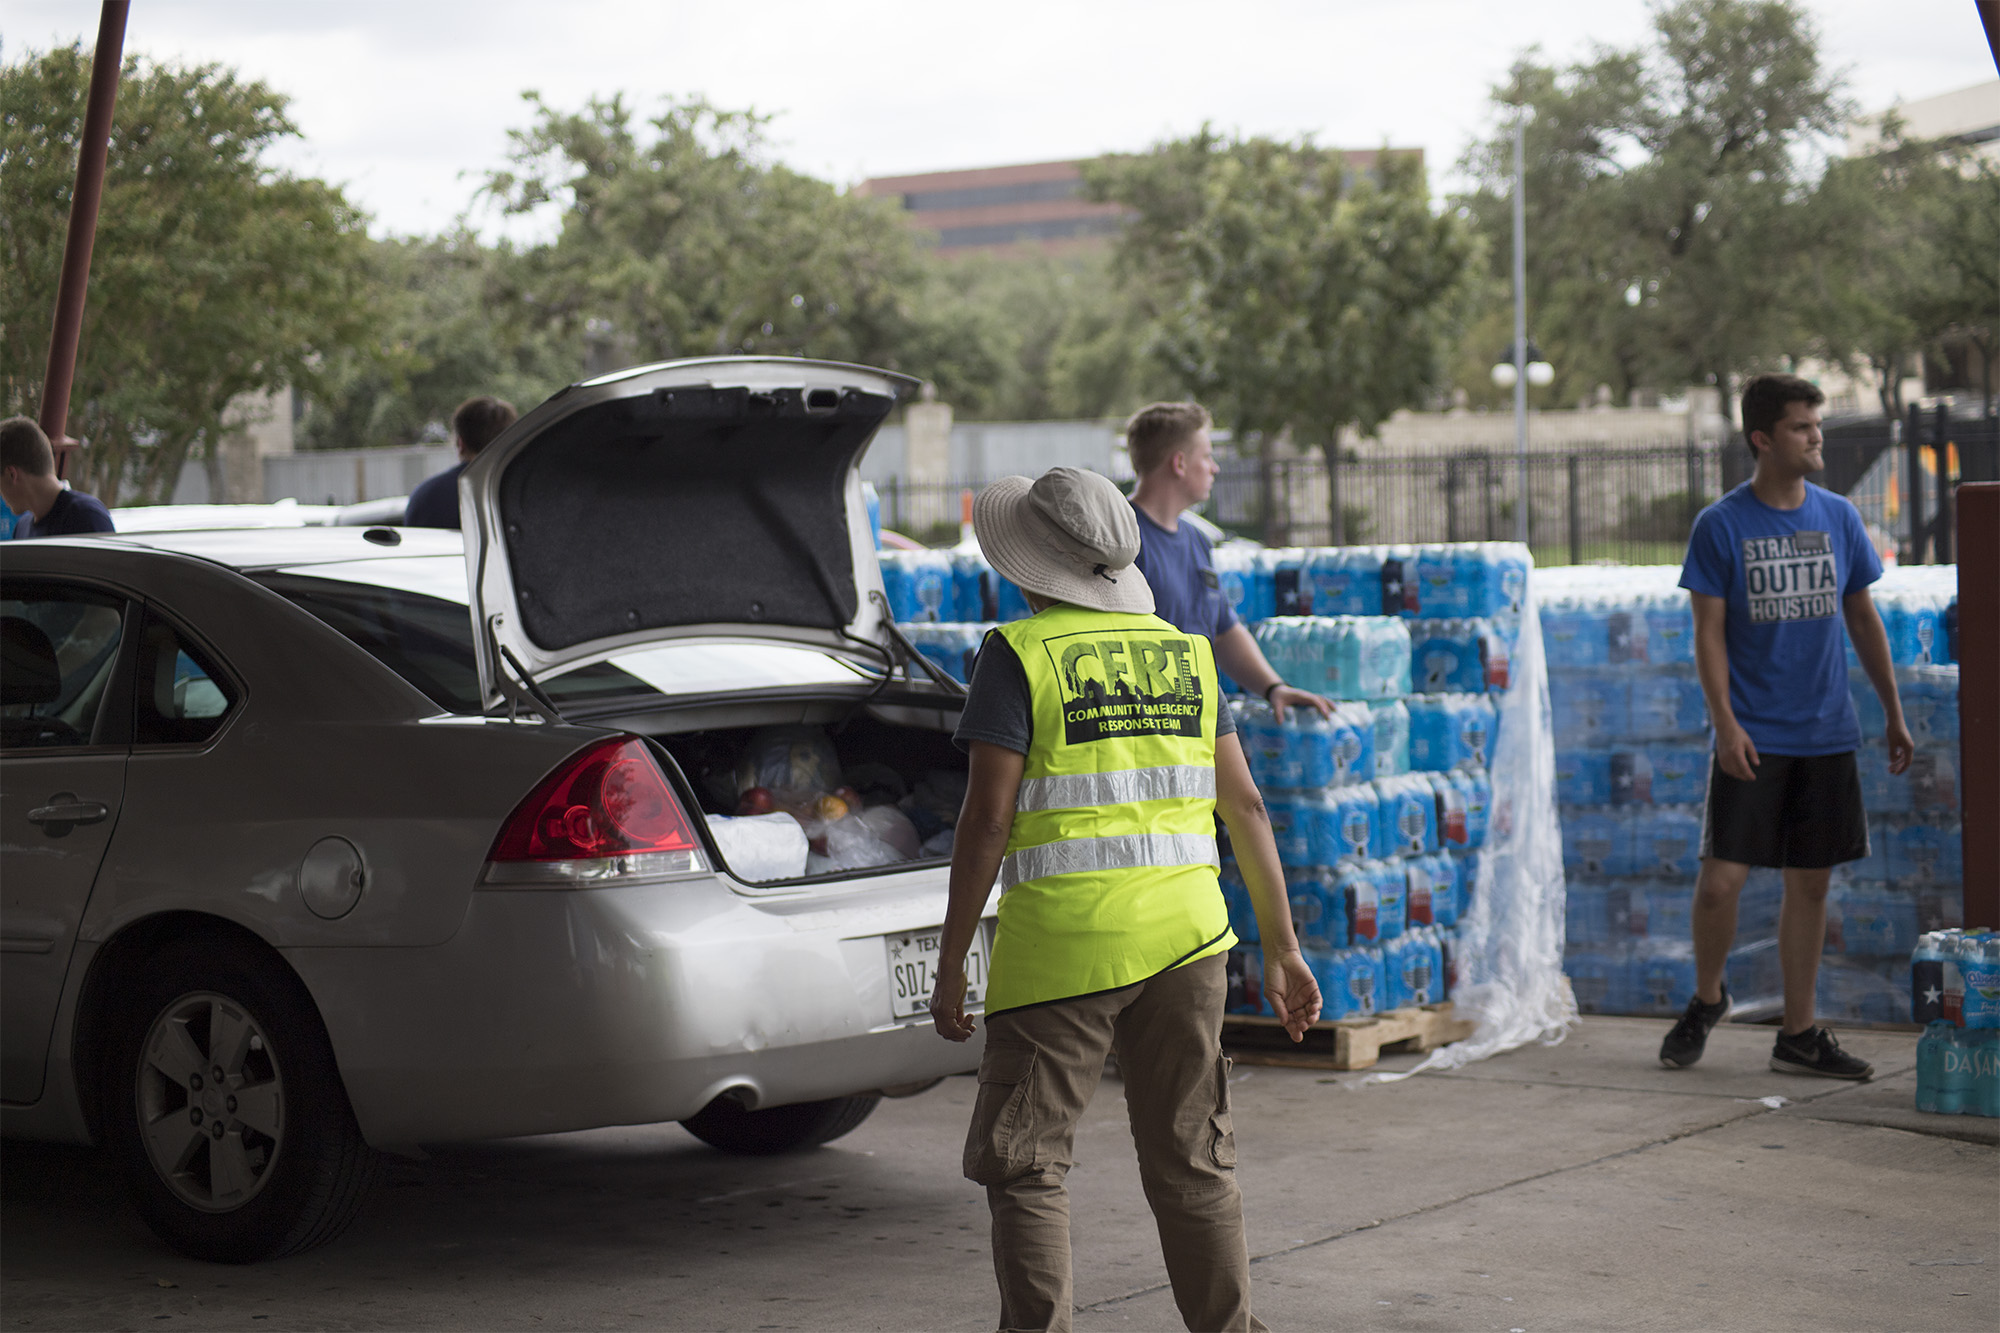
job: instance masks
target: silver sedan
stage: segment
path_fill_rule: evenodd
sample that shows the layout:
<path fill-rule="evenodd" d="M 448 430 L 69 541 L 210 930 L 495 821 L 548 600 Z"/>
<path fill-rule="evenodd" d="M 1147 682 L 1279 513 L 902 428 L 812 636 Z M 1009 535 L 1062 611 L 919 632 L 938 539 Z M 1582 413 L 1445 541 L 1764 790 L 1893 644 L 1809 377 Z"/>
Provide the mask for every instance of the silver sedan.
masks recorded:
<path fill-rule="evenodd" d="M 323 1243 L 353 1218 L 384 1152 L 435 1142 L 674 1120 L 727 1151 L 771 1152 L 820 1144 L 854 1128 L 877 1103 L 975 1065 L 979 1051 L 936 1041 L 922 1012 L 947 882 L 937 837 L 928 856 L 761 880 L 737 871 L 705 812 L 734 814 L 736 758 L 763 727 L 816 726 L 872 801 L 937 812 L 964 770 L 949 737 L 960 697 L 947 679 L 930 678 L 888 622 L 855 464 L 908 381 L 888 373 L 823 363 L 738 359 L 652 366 L 566 389 L 493 442 L 460 478 L 465 533 L 346 527 L 164 533 L 0 545 L 0 929 L 5 1133 L 65 1142 L 107 1141 L 123 1160 L 140 1211 L 163 1239 L 197 1257 L 245 1262 Z"/>

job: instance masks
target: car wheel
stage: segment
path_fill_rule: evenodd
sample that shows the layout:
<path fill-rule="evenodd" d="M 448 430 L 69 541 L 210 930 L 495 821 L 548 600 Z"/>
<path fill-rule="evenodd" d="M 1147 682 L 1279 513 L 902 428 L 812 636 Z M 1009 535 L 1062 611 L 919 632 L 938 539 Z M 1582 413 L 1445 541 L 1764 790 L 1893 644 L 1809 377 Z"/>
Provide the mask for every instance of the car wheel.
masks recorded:
<path fill-rule="evenodd" d="M 103 1072 L 106 1127 L 140 1213 L 159 1238 L 192 1257 L 219 1262 L 250 1262 L 310 1248 L 334 1238 L 353 1220 L 379 1169 L 379 1158 L 361 1138 L 317 1012 L 299 982 L 279 962 L 238 941 L 185 941 L 168 946 L 145 961 L 117 1016 Z"/>
<path fill-rule="evenodd" d="M 772 1155 L 819 1146 L 855 1130 L 881 1102 L 881 1095 L 873 1093 L 751 1111 L 729 1097 L 718 1098 L 695 1116 L 680 1123 L 690 1132 L 715 1148 L 742 1155 Z"/>

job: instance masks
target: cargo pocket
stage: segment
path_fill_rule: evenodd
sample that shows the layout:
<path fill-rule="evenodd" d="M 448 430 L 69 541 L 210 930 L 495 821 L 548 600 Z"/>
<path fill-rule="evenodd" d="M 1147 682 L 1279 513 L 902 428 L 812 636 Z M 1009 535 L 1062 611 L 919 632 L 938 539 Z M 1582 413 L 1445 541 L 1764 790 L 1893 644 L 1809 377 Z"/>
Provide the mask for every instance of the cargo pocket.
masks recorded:
<path fill-rule="evenodd" d="M 981 1185 L 998 1185 L 1018 1175 L 1033 1165 L 1036 1133 L 1031 1102 L 1038 1051 L 1032 1044 L 996 1041 L 990 1034 L 980 1067 L 978 1093 L 963 1157 L 963 1175 Z"/>
<path fill-rule="evenodd" d="M 1226 1169 L 1235 1169 L 1237 1162 L 1229 1095 L 1229 1075 L 1234 1063 L 1225 1055 L 1217 1054 L 1215 1109 L 1210 1118 L 1210 1156 L 1215 1166 Z"/>

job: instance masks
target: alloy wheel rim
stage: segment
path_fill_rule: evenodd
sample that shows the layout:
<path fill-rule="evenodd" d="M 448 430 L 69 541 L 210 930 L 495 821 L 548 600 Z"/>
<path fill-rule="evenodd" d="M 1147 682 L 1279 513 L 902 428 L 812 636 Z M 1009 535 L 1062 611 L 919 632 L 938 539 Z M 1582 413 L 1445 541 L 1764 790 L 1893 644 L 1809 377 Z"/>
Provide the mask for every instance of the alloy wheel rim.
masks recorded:
<path fill-rule="evenodd" d="M 156 1016 L 143 1042 L 136 1074 L 135 1098 L 140 1136 L 153 1169 L 179 1200 L 198 1210 L 213 1213 L 233 1212 L 255 1198 L 270 1178 L 285 1138 L 285 1109 L 280 1065 L 266 1031 L 242 1004 L 215 992 L 192 992 L 173 1001 Z"/>

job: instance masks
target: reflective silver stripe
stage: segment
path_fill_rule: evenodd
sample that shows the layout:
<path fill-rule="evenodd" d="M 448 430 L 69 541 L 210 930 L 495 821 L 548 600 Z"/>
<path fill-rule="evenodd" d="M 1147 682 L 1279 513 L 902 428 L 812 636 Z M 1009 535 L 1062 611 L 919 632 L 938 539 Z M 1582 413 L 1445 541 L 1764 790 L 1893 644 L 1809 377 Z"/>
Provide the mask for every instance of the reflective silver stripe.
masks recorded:
<path fill-rule="evenodd" d="M 1209 834 L 1140 834 L 1067 840 L 1022 849 L 1006 856 L 1000 870 L 1000 884 L 1003 891 L 1021 882 L 1068 873 L 1147 867 L 1199 865 L 1219 866 L 1215 838 Z"/>
<path fill-rule="evenodd" d="M 1216 793 L 1214 769 L 1206 765 L 1155 767 L 1109 772 L 1055 775 L 1024 780 L 1019 787 L 1017 810 L 1023 812 L 1082 808 L 1166 799 L 1214 799 Z"/>

